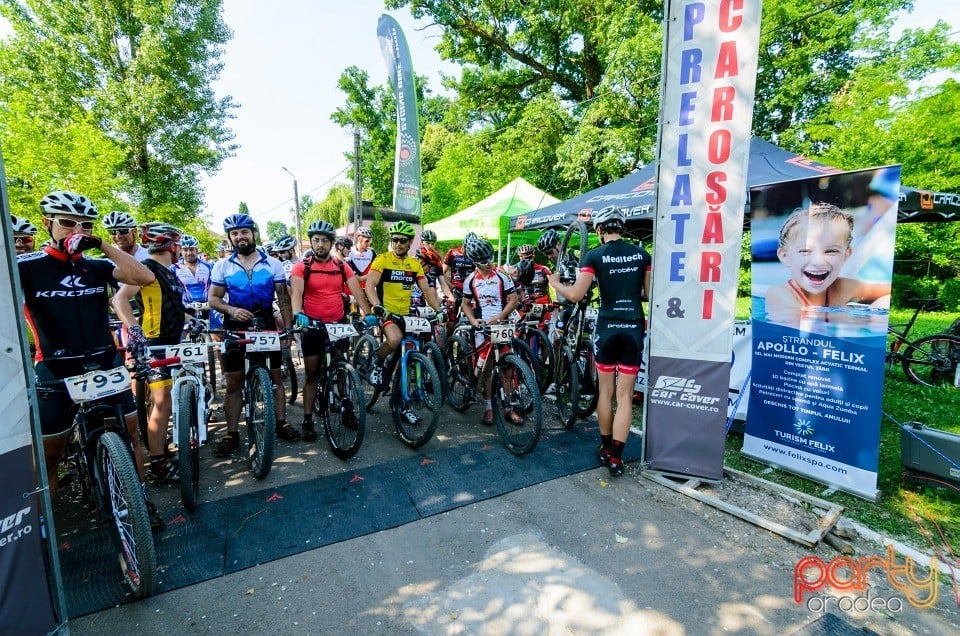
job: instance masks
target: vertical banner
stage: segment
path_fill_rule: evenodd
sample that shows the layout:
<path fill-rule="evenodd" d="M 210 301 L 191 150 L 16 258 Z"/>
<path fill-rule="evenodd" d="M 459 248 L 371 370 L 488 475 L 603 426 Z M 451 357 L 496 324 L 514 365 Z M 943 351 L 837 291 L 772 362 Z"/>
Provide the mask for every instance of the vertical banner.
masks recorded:
<path fill-rule="evenodd" d="M 876 498 L 886 340 L 901 168 L 896 166 L 754 188 L 751 192 L 752 222 L 752 300 L 753 334 L 752 393 L 744 439 L 743 454 L 871 500 Z"/>
<path fill-rule="evenodd" d="M 712 479 L 721 479 L 740 246 L 747 189 L 747 171 L 759 41 L 761 0 L 668 0 L 665 24 L 665 42 L 659 139 L 649 369 L 649 387 L 645 411 L 645 459 L 652 469 Z"/>
<path fill-rule="evenodd" d="M 37 490 L 31 429 L 31 413 L 34 408 L 35 392 L 28 378 L 23 321 L 17 317 L 22 316 L 22 297 L 16 265 L 2 156 L 0 153 L 0 248 L 0 279 L 4 292 L 0 294 L 0 400 L 5 415 L 0 427 L 0 563 L 0 634 L 47 634 L 57 626 L 45 560 L 39 520 L 39 495 L 33 493 Z"/>
<path fill-rule="evenodd" d="M 390 16 L 383 14 L 378 21 L 377 34 L 391 83 L 394 89 L 397 103 L 397 134 L 395 164 L 393 207 L 396 211 L 415 215 L 419 220 L 421 213 L 421 175 L 417 103 L 415 82 L 409 48 L 399 24 Z"/>

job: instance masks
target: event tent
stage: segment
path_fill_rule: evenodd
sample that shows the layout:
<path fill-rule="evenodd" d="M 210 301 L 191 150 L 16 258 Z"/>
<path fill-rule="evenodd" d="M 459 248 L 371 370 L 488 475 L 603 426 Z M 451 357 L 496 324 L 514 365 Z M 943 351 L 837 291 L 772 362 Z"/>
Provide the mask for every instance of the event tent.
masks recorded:
<path fill-rule="evenodd" d="M 437 233 L 439 240 L 461 239 L 466 233 L 471 231 L 495 244 L 506 239 L 509 219 L 543 207 L 559 203 L 558 199 L 532 185 L 522 178 L 518 177 L 489 196 L 461 211 L 446 218 L 424 225 L 424 229 L 430 229 Z"/>
<path fill-rule="evenodd" d="M 656 165 L 651 163 L 617 181 L 553 205 L 538 209 L 528 214 L 516 216 L 510 220 L 510 231 L 540 229 L 565 226 L 576 220 L 588 220 L 593 211 L 614 204 L 627 210 L 628 228 L 651 227 L 655 200 Z M 840 170 L 779 148 L 764 140 L 753 137 L 751 141 L 747 177 L 748 187 L 814 177 L 839 172 Z M 919 190 L 901 186 L 898 222 L 960 220 L 960 195 Z"/>

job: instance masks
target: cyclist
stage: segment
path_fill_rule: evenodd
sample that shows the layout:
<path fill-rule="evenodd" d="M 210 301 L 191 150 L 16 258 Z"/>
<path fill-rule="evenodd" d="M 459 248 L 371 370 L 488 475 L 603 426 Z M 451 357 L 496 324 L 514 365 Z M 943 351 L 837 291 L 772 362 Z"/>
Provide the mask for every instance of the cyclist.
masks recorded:
<path fill-rule="evenodd" d="M 365 314 L 369 312 L 369 307 L 355 275 L 352 270 L 343 263 L 332 258 L 331 253 L 335 232 L 333 225 L 325 221 L 318 221 L 311 224 L 307 231 L 313 253 L 293 266 L 290 281 L 292 309 L 296 326 L 302 328 L 308 327 L 312 319 L 332 324 L 344 322 L 345 314 L 342 298 L 344 286 L 358 299 Z M 312 406 L 314 402 L 317 377 L 321 364 L 321 357 L 325 350 L 327 334 L 325 330 L 303 332 L 301 339 L 301 350 L 304 357 L 304 382 L 303 393 L 304 415 L 301 438 L 308 443 L 318 438 L 312 419 Z"/>
<path fill-rule="evenodd" d="M 588 251 L 573 286 L 563 285 L 558 274 L 550 274 L 550 283 L 557 293 L 573 303 L 578 302 L 589 290 L 594 280 L 598 282 L 600 293 L 600 309 L 594 336 L 594 346 L 598 380 L 598 401 L 597 412 L 601 441 L 598 457 L 601 464 L 607 465 L 612 476 L 623 475 L 622 455 L 632 419 L 632 406 L 635 381 L 641 362 L 644 343 L 644 313 L 641 300 L 648 298 L 651 260 L 649 254 L 641 247 L 622 241 L 626 215 L 623 209 L 608 205 L 593 215 L 593 225 L 602 245 Z M 614 413 L 612 404 L 615 396 L 617 405 Z"/>
<path fill-rule="evenodd" d="M 81 362 L 56 360 L 61 357 L 84 355 L 105 370 L 122 365 L 110 327 L 108 311 L 108 290 L 118 282 L 145 286 L 154 280 L 154 274 L 130 255 L 92 235 L 98 213 L 93 203 L 84 196 L 64 191 L 54 191 L 40 201 L 44 227 L 52 239 L 45 249 L 18 257 L 18 269 L 23 293 L 26 318 L 36 344 L 35 369 L 37 380 L 43 382 L 83 374 L 85 370 Z M 56 494 L 58 483 L 57 467 L 62 457 L 76 407 L 66 393 L 57 393 L 37 402 L 51 496 Z M 142 452 L 138 438 L 136 412 L 132 394 L 129 390 L 105 399 L 110 403 L 121 405 L 142 480 L 143 476 Z M 112 261 L 87 258 L 82 252 L 98 248 Z M 150 505 L 152 519 L 158 523 L 157 511 Z"/>
<path fill-rule="evenodd" d="M 294 249 L 296 245 L 296 239 L 290 236 L 284 236 L 274 242 L 273 248 L 276 252 L 276 257 L 281 261 L 288 284 L 290 280 L 290 272 L 294 266 L 299 260 L 296 255 Z"/>
<path fill-rule="evenodd" d="M 231 254 L 232 250 L 231 246 L 228 240 L 224 239 L 219 244 L 217 250 L 217 260 L 220 260 L 226 258 Z"/>
<path fill-rule="evenodd" d="M 438 287 L 443 293 L 445 298 L 453 298 L 453 293 L 443 275 L 442 264 L 442 259 L 439 253 L 429 244 L 424 243 L 416 251 L 415 255 L 423 269 L 429 286 L 436 291 Z M 418 285 L 412 289 L 411 307 L 426 307 L 426 301 Z"/>
<path fill-rule="evenodd" d="M 210 307 L 224 314 L 225 328 L 232 331 L 245 330 L 254 319 L 259 319 L 264 329 L 273 330 L 276 326 L 272 304 L 276 297 L 285 324 L 291 324 L 290 300 L 281 264 L 256 247 L 258 232 L 256 224 L 249 215 L 237 213 L 229 216 L 222 223 L 234 251 L 231 256 L 216 263 L 212 273 L 209 300 Z M 242 406 L 244 374 L 244 354 L 242 347 L 229 345 L 222 355 L 222 366 L 226 381 L 224 408 L 228 431 L 214 449 L 214 457 L 230 456 L 239 446 L 239 422 Z M 252 358 L 266 356 L 275 388 L 276 432 L 278 437 L 293 442 L 300 440 L 300 433 L 286 422 L 286 405 L 280 366 L 282 361 L 281 352 L 265 354 L 251 353 Z M 223 299 L 229 293 L 229 304 Z"/>
<path fill-rule="evenodd" d="M 147 286 L 123 285 L 110 301 L 129 333 L 131 343 L 135 348 L 174 345 L 180 342 L 185 322 L 184 301 L 185 291 L 180 278 L 171 268 L 177 255 L 183 235 L 179 228 L 163 223 L 145 223 L 141 231 L 141 243 L 148 249 L 150 256 L 142 262 L 154 273 L 155 280 Z M 166 445 L 167 430 L 172 410 L 172 380 L 169 366 L 152 369 L 147 379 L 153 405 L 148 421 L 149 474 L 159 483 L 179 481 L 179 469 Z M 138 322 L 132 311 L 130 302 L 135 296 L 140 305 L 143 309 Z"/>
<path fill-rule="evenodd" d="M 15 216 L 11 216 L 11 225 L 13 233 L 15 247 L 15 251 L 17 256 L 35 251 L 35 236 L 38 232 L 38 228 L 29 221 Z"/>
<path fill-rule="evenodd" d="M 558 263 L 561 244 L 561 237 L 557 231 L 551 228 L 544 231 L 538 239 L 537 249 L 547 257 L 549 262 L 556 265 L 555 273 L 562 274 L 561 280 L 568 284 L 573 283 L 575 279 L 576 263 L 570 262 Z M 566 328 L 574 308 L 574 303 L 561 296 L 559 300 L 559 311 L 554 312 L 549 328 L 549 337 L 555 344 L 556 352 L 559 356 L 560 340 L 557 332 Z"/>
<path fill-rule="evenodd" d="M 102 221 L 102 226 L 111 237 L 116 247 L 141 262 L 150 256 L 148 250 L 138 243 L 136 230 L 137 224 L 133 216 L 128 213 L 120 211 L 112 211 L 105 216 Z"/>
<path fill-rule="evenodd" d="M 518 305 L 518 297 L 512 281 L 509 276 L 496 270 L 493 261 L 494 251 L 492 246 L 488 241 L 474 236 L 464 242 L 464 250 L 475 266 L 475 270 L 464 281 L 462 310 L 465 316 L 474 327 L 503 322 Z M 493 414 L 490 394 L 491 390 L 491 373 L 492 365 L 486 365 L 483 372 L 483 394 L 484 412 L 481 423 L 489 427 L 493 424 Z M 510 409 L 507 415 L 514 424 L 522 423 L 523 417 Z M 480 344 L 483 340 L 484 335 L 478 332 L 476 344 Z"/>
<path fill-rule="evenodd" d="M 199 242 L 195 237 L 188 235 L 183 235 L 179 243 L 180 250 L 182 258 L 180 262 L 174 264 L 173 269 L 185 289 L 184 301 L 202 303 L 207 302 L 213 265 L 200 259 L 198 252 Z"/>
<path fill-rule="evenodd" d="M 375 251 L 369 246 L 373 237 L 372 231 L 367 227 L 361 227 L 356 232 L 356 245 L 351 249 L 345 262 L 350 266 L 358 277 L 362 287 L 366 288 L 366 281 L 372 264 L 377 255 Z"/>
<path fill-rule="evenodd" d="M 336 237 L 334 244 L 334 252 L 332 253 L 332 257 L 339 261 L 343 261 L 348 257 L 354 243 L 347 237 Z"/>
<path fill-rule="evenodd" d="M 428 284 L 420 263 L 409 255 L 410 244 L 415 234 L 413 226 L 405 221 L 397 221 L 389 229 L 392 250 L 376 258 L 370 266 L 365 293 L 375 315 L 383 320 L 382 331 L 384 338 L 376 356 L 369 378 L 371 384 L 380 386 L 383 382 L 383 366 L 389 355 L 399 347 L 405 328 L 403 317 L 409 313 L 413 286 L 417 285 L 423 293 L 428 305 L 436 311 L 440 310 L 439 301 L 435 292 Z M 412 425 L 420 420 L 409 410 L 403 414 Z"/>
<path fill-rule="evenodd" d="M 517 253 L 518 261 L 516 267 L 516 274 L 514 279 L 521 292 L 522 300 L 531 303 L 549 303 L 549 283 L 547 278 L 551 273 L 551 269 L 534 261 L 534 247 L 528 243 L 518 246 Z"/>

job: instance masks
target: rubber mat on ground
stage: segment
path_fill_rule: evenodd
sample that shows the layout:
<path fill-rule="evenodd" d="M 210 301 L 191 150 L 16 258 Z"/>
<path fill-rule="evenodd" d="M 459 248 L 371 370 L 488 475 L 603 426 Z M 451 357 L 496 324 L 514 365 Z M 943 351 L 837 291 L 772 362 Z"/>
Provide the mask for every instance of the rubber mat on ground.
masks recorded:
<path fill-rule="evenodd" d="M 205 503 L 189 514 L 180 508 L 162 511 L 168 529 L 157 537 L 157 592 L 172 590 L 311 549 L 398 526 L 545 481 L 597 467 L 595 452 L 597 441 L 596 424 L 582 424 L 570 430 L 546 429 L 536 449 L 526 456 L 516 457 L 495 440 L 432 450 L 428 445 L 417 453 L 385 463 Z M 62 535 L 59 551 L 69 617 L 77 617 L 128 601 L 110 539 L 104 529 L 78 523 Z M 640 445 L 633 439 L 624 458 L 628 462 L 639 457 Z"/>
<path fill-rule="evenodd" d="M 834 614 L 827 613 L 792 633 L 791 636 L 868 636 L 872 635 L 876 636 L 876 632 L 864 626 L 858 626 L 853 624 Z"/>

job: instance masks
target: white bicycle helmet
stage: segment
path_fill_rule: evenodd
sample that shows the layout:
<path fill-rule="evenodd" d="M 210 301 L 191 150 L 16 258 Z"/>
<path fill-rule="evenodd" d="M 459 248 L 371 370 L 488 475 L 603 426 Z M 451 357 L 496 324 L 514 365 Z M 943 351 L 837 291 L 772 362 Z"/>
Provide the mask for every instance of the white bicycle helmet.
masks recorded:
<path fill-rule="evenodd" d="M 136 228 L 137 224 L 133 216 L 128 213 L 120 211 L 112 211 L 105 216 L 102 221 L 102 225 L 106 230 L 121 229 L 131 229 Z"/>
<path fill-rule="evenodd" d="M 592 215 L 592 221 L 595 229 L 608 224 L 623 226 L 626 220 L 626 215 L 624 209 L 614 206 L 606 206 Z"/>
<path fill-rule="evenodd" d="M 290 236 L 285 236 L 276 240 L 273 244 L 273 249 L 278 252 L 282 252 L 286 251 L 293 250 L 296 244 L 296 239 Z"/>
<path fill-rule="evenodd" d="M 42 211 L 47 215 L 66 214 L 95 219 L 99 216 L 96 206 L 85 196 L 66 191 L 54 191 L 43 197 L 39 204 Z"/>
<path fill-rule="evenodd" d="M 367 227 L 360 227 L 356 232 L 356 236 L 372 239 L 373 235 L 372 231 Z"/>
<path fill-rule="evenodd" d="M 38 234 L 38 228 L 26 219 L 19 218 L 15 216 L 11 216 L 11 221 L 12 231 L 16 234 L 25 234 L 31 236 Z"/>

